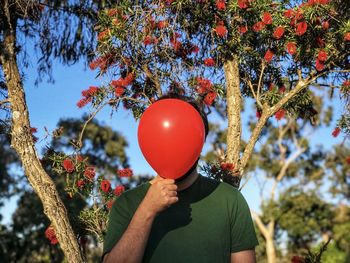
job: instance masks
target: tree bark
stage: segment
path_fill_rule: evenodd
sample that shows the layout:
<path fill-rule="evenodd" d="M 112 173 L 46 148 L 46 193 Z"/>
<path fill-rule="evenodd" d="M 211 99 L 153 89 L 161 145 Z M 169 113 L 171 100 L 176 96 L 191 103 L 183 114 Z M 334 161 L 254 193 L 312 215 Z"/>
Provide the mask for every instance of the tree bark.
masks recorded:
<path fill-rule="evenodd" d="M 268 236 L 268 238 L 265 237 L 266 244 L 267 262 L 270 263 L 276 263 L 276 255 L 274 243 L 273 236 Z"/>
<path fill-rule="evenodd" d="M 18 67 L 15 48 L 16 42 L 16 26 L 10 22 L 11 18 L 9 12 L 6 15 L 8 24 L 4 31 L 4 36 L 0 58 L 8 90 L 8 96 L 11 107 L 12 118 L 11 141 L 11 146 L 18 154 L 23 166 L 26 175 L 33 188 L 40 198 L 44 208 L 44 212 L 50 220 L 55 230 L 55 233 L 68 262 L 84 262 L 83 258 L 75 235 L 69 221 L 66 209 L 58 193 L 55 185 L 53 181 L 43 168 L 38 157 L 30 130 L 29 113 L 27 108 L 23 86 Z"/>
<path fill-rule="evenodd" d="M 224 69 L 226 82 L 227 98 L 227 113 L 228 123 L 227 140 L 227 144 L 226 161 L 235 165 L 235 170 L 239 170 L 240 164 L 239 162 L 240 158 L 241 129 L 241 109 L 242 101 L 240 88 L 239 67 L 237 58 L 233 58 L 233 60 L 226 61 L 224 65 Z"/>

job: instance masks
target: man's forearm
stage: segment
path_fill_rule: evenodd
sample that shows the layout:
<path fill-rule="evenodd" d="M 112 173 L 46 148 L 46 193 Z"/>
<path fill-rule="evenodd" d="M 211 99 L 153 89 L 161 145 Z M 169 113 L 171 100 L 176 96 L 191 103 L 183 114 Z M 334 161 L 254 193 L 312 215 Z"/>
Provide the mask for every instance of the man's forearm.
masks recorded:
<path fill-rule="evenodd" d="M 105 256 L 104 262 L 107 263 L 111 262 L 116 263 L 122 262 L 133 263 L 137 263 L 141 262 L 144 254 L 145 249 L 155 216 L 155 214 L 150 212 L 141 204 L 135 213 L 128 227 L 123 235 L 116 245 L 113 247 L 112 251 Z"/>

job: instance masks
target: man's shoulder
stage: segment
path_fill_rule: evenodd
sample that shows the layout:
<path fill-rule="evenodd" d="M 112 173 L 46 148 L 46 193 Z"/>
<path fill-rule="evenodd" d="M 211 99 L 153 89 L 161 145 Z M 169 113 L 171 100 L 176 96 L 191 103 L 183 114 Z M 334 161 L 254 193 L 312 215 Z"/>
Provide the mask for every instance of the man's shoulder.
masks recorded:
<path fill-rule="evenodd" d="M 239 195 L 240 193 L 240 191 L 235 187 L 225 182 L 222 182 L 205 176 L 201 176 L 203 183 L 210 186 L 215 186 L 217 191 L 222 194 L 231 196 L 234 195 Z"/>
<path fill-rule="evenodd" d="M 126 200 L 130 199 L 139 198 L 143 198 L 147 192 L 148 189 L 150 185 L 150 183 L 148 182 L 144 183 L 143 183 L 133 188 L 129 189 L 122 193 L 123 194 L 119 197 Z"/>

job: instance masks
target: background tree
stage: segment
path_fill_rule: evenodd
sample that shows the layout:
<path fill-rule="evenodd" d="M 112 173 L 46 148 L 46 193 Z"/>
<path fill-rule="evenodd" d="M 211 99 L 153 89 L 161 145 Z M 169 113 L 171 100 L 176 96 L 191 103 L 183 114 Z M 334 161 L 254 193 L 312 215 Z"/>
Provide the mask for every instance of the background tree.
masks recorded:
<path fill-rule="evenodd" d="M 50 80 L 53 80 L 51 75 L 52 61 L 57 58 L 65 64 L 70 64 L 90 56 L 95 44 L 93 27 L 97 17 L 98 10 L 110 6 L 110 1 L 91 1 L 87 2 L 75 1 L 47 1 L 41 2 L 37 1 L 3 0 L 0 6 L 0 14 L 2 18 L 0 22 L 0 57 L 1 99 L 0 104 L 1 110 L 5 109 L 10 111 L 11 117 L 11 145 L 17 153 L 22 163 L 26 176 L 43 203 L 45 213 L 52 222 L 55 229 L 62 248 L 70 262 L 81 262 L 82 258 L 79 247 L 69 222 L 65 208 L 55 188 L 55 184 L 46 173 L 40 163 L 34 145 L 22 81 L 23 73 L 30 59 L 27 52 L 29 38 L 33 41 L 38 57 L 38 81 L 48 74 Z"/>

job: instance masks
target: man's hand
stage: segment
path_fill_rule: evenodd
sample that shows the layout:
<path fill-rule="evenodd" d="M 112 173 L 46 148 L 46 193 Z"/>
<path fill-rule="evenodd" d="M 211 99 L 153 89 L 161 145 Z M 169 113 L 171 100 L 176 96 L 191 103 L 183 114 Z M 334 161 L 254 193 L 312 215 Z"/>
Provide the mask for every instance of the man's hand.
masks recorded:
<path fill-rule="evenodd" d="M 152 182 L 148 191 L 141 204 L 140 203 L 140 208 L 146 212 L 147 212 L 154 216 L 178 201 L 177 192 L 177 185 L 175 184 L 175 180 L 171 179 L 165 179 L 158 177 Z"/>

